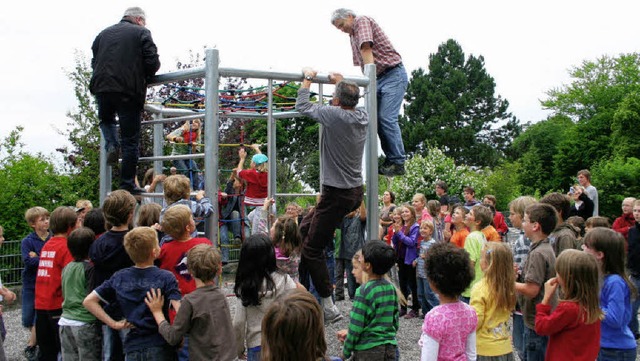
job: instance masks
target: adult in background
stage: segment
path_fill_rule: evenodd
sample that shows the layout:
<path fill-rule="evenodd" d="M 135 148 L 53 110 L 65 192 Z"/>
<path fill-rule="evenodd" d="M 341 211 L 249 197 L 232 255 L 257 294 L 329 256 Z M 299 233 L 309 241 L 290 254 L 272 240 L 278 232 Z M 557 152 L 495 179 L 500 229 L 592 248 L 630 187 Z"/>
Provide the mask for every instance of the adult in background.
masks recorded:
<path fill-rule="evenodd" d="M 340 320 L 342 316 L 331 298 L 333 289 L 326 262 L 325 248 L 332 242 L 334 232 L 345 215 L 359 207 L 363 198 L 362 160 L 368 125 L 368 114 L 364 111 L 356 108 L 360 94 L 359 88 L 355 83 L 343 80 L 342 75 L 334 73 L 329 75 L 329 80 L 336 85 L 331 105 L 326 106 L 309 102 L 310 86 L 317 72 L 309 69 L 303 69 L 304 79 L 298 93 L 295 109 L 303 115 L 310 117 L 322 125 L 322 132 L 320 148 L 322 171 L 320 199 L 316 207 L 304 217 L 300 225 L 303 241 L 300 269 L 300 275 L 309 274 L 321 299 L 326 322 L 334 322 Z"/>
<path fill-rule="evenodd" d="M 372 18 L 365 16 L 358 16 L 351 10 L 342 8 L 334 11 L 331 17 L 331 23 L 338 29 L 349 35 L 351 44 L 354 65 L 359 66 L 364 69 L 365 64 L 376 64 L 378 131 L 381 147 L 386 157 L 384 164 L 379 168 L 379 174 L 389 176 L 403 175 L 405 171 L 404 165 L 405 159 L 405 152 L 398 120 L 399 112 L 408 83 L 407 73 L 402 63 L 402 59 L 378 24 Z"/>
<path fill-rule="evenodd" d="M 379 212 L 379 226 L 379 239 L 383 239 L 383 237 L 387 234 L 388 228 L 394 222 L 391 216 L 396 206 L 394 203 L 395 201 L 395 195 L 392 191 L 388 190 L 383 193 L 382 201 L 382 205 Z"/>
<path fill-rule="evenodd" d="M 100 126 L 106 144 L 107 160 L 110 165 L 116 165 L 122 149 L 122 155 L 120 187 L 135 195 L 142 193 L 143 189 L 136 186 L 134 181 L 139 154 L 141 118 L 147 87 L 147 79 L 155 74 L 160 66 L 159 56 L 149 30 L 145 28 L 146 22 L 145 12 L 140 7 L 131 7 L 126 10 L 120 22 L 103 30 L 95 39 L 92 46 L 93 57 L 91 63 L 93 72 L 90 84 L 90 92 L 96 96 Z M 120 143 L 118 140 L 116 122 L 116 113 L 120 127 Z"/>
<path fill-rule="evenodd" d="M 585 169 L 578 171 L 577 176 L 578 183 L 583 187 L 586 194 L 592 200 L 594 205 L 593 209 L 592 216 L 599 216 L 598 197 L 598 192 L 596 188 L 591 183 L 591 175 L 588 169 Z"/>
<path fill-rule="evenodd" d="M 612 226 L 613 230 L 622 234 L 626 241 L 628 238 L 628 234 L 630 229 L 635 226 L 636 223 L 633 214 L 633 205 L 636 199 L 632 197 L 628 197 L 623 200 L 622 205 L 622 214 L 620 217 L 616 218 Z"/>

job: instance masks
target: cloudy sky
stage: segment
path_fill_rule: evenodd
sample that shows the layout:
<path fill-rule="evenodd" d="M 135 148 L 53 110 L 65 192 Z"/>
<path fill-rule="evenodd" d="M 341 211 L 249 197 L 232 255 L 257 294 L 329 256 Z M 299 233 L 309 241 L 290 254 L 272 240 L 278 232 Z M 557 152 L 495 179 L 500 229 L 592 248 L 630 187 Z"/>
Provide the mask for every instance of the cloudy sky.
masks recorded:
<path fill-rule="evenodd" d="M 0 90 L 0 137 L 4 137 L 19 124 L 25 127 L 24 139 L 30 151 L 41 151 L 48 154 L 66 141 L 53 130 L 65 127 L 67 112 L 76 106 L 72 85 L 64 73 L 74 67 L 74 52 L 81 51 L 89 60 L 91 43 L 100 30 L 119 21 L 128 6 L 141 6 L 147 13 L 147 24 L 159 49 L 162 65 L 160 73 L 174 70 L 177 59 L 188 61 L 188 50 L 200 51 L 206 46 L 219 48 L 222 67 L 298 72 L 303 66 L 311 66 L 324 72 L 333 71 L 356 75 L 360 70 L 352 65 L 348 37 L 330 25 L 330 14 L 335 8 L 346 7 L 377 20 L 390 37 L 409 71 L 428 67 L 428 55 L 437 51 L 437 46 L 451 37 L 459 42 L 466 54 L 484 55 L 487 72 L 495 78 L 498 94 L 509 100 L 511 112 L 522 121 L 539 121 L 549 114 L 539 104 L 547 90 L 569 82 L 568 69 L 587 59 L 592 60 L 605 54 L 612 55 L 637 51 L 639 43 L 637 19 L 640 2 L 627 0 L 613 2 L 565 0 L 513 1 L 508 0 L 415 2 L 406 0 L 386 1 L 325 0 L 321 1 L 267 1 L 261 0 L 176 2 L 141 0 L 134 2 L 117 0 L 105 1 L 64 0 L 56 2 L 12 1 L 4 4 L 0 17 L 0 65 L 3 81 Z"/>

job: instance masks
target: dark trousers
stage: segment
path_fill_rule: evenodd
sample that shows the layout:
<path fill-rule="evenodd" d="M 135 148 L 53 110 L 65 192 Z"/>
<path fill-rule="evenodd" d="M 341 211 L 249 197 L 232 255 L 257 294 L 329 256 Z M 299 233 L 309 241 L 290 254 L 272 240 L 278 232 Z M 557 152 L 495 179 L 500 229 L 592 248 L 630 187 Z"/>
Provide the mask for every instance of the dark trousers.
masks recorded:
<path fill-rule="evenodd" d="M 36 333 L 37 343 L 39 347 L 39 361 L 56 361 L 58 354 L 61 350 L 61 345 L 59 335 L 58 323 L 63 309 L 58 309 L 56 310 L 36 310 Z"/>
<path fill-rule="evenodd" d="M 412 296 L 412 302 L 411 309 L 417 312 L 419 311 L 420 307 L 419 301 L 417 293 L 417 288 L 416 269 L 411 265 L 404 264 L 404 262 L 398 262 L 398 271 L 399 283 L 400 289 L 406 299 L 408 299 L 409 293 L 410 292 Z M 403 309 L 406 309 L 406 306 L 402 306 Z"/>
<path fill-rule="evenodd" d="M 141 127 L 141 116 L 143 105 L 131 97 L 121 93 L 98 93 L 96 97 L 98 108 L 98 114 L 100 121 L 99 125 L 105 140 L 107 150 L 120 148 L 122 160 L 120 178 L 120 189 L 133 190 L 135 186 L 134 180 L 139 156 L 140 131 Z M 120 127 L 120 141 L 118 141 L 117 130 L 116 116 L 117 114 Z"/>
<path fill-rule="evenodd" d="M 323 185 L 319 203 L 302 221 L 300 226 L 304 239 L 301 255 L 300 270 L 301 275 L 308 274 L 313 282 L 320 297 L 325 298 L 331 296 L 333 290 L 326 263 L 325 248 L 333 239 L 335 230 L 340 224 L 344 216 L 359 207 L 363 198 L 363 190 L 362 186 L 349 189 L 341 189 Z"/>
<path fill-rule="evenodd" d="M 398 359 L 397 346 L 389 344 L 384 344 L 382 345 L 376 346 L 370 349 L 358 351 L 354 351 L 353 356 L 353 361 L 394 361 Z"/>

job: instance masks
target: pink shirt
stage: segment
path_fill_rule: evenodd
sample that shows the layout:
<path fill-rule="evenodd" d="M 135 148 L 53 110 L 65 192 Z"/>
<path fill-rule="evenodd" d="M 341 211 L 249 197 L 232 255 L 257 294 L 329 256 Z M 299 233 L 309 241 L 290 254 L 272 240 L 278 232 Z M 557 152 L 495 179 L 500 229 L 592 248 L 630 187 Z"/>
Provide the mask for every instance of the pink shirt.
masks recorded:
<path fill-rule="evenodd" d="M 468 337 L 471 333 L 475 332 L 477 324 L 477 316 L 475 310 L 470 306 L 460 301 L 457 302 L 445 304 L 434 307 L 425 317 L 422 328 L 422 332 L 440 344 L 438 355 L 438 361 L 466 361 L 466 345 Z"/>

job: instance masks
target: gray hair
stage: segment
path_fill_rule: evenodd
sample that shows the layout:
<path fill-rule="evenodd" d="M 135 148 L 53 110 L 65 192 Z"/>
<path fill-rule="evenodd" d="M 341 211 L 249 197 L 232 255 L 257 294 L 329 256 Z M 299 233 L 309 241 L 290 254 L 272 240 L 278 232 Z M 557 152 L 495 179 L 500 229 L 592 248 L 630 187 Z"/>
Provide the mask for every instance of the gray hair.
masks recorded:
<path fill-rule="evenodd" d="M 146 15 L 144 11 L 139 7 L 131 7 L 127 9 L 126 9 L 124 13 L 123 17 L 133 17 L 131 18 L 140 17 L 146 19 Z"/>
<path fill-rule="evenodd" d="M 356 15 L 355 12 L 349 9 L 343 8 L 341 8 L 334 11 L 331 16 L 331 23 L 334 24 L 336 20 L 348 18 L 348 16 L 353 16 L 355 19 Z"/>
<path fill-rule="evenodd" d="M 347 107 L 355 107 L 358 103 L 360 92 L 358 85 L 354 82 L 346 80 L 343 80 L 337 84 L 335 90 L 335 97 L 340 101 L 340 105 Z"/>

